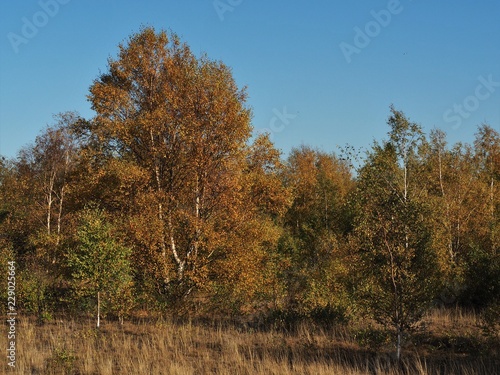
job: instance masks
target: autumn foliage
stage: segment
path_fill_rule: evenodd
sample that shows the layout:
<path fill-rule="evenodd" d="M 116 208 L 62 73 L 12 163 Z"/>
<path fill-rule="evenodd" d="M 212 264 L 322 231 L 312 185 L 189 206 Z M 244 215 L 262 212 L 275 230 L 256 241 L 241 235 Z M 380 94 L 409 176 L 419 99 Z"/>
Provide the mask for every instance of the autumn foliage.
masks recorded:
<path fill-rule="evenodd" d="M 0 162 L 0 253 L 3 258 L 14 257 L 19 266 L 20 303 L 25 310 L 41 316 L 62 310 L 95 314 L 94 296 L 104 303 L 103 316 L 120 318 L 144 310 L 161 314 L 220 314 L 274 317 L 284 326 L 293 319 L 316 319 L 341 322 L 368 315 L 394 332 L 399 346 L 431 306 L 461 305 L 484 311 L 490 327 L 496 327 L 500 293 L 500 134 L 485 123 L 479 127 L 473 144 L 447 145 L 445 133 L 437 129 L 428 136 L 400 110 L 390 109 L 388 138 L 376 143 L 358 160 L 305 146 L 295 148 L 285 158 L 266 135 L 252 137 L 251 113 L 245 88 L 238 88 L 229 67 L 204 55 L 198 58 L 177 35 L 146 27 L 119 46 L 117 56 L 108 60 L 108 69 L 92 82 L 88 97 L 96 116 L 87 120 L 72 112 L 63 113 L 14 159 Z"/>

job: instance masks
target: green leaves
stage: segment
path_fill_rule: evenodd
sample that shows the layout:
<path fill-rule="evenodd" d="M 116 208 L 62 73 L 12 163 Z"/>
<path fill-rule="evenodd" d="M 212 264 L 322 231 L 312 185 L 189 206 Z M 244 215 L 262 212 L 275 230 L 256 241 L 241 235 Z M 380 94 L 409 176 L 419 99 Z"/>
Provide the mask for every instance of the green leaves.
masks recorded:
<path fill-rule="evenodd" d="M 113 238 L 113 228 L 109 223 L 104 212 L 100 208 L 91 207 L 83 210 L 80 216 L 80 224 L 76 233 L 74 247 L 68 249 L 67 256 L 67 261 L 70 268 L 76 294 L 80 296 L 94 296 L 98 293 L 102 292 L 111 299 L 115 295 L 123 292 L 131 287 L 131 266 L 130 261 L 131 249 L 122 245 Z"/>
<path fill-rule="evenodd" d="M 390 139 L 382 147 L 375 145 L 359 175 L 358 190 L 357 214 L 355 220 L 355 231 L 356 241 L 359 245 L 358 256 L 361 263 L 359 278 L 358 299 L 375 320 L 387 327 L 391 327 L 398 335 L 398 357 L 401 349 L 401 338 L 404 333 L 410 331 L 419 320 L 434 298 L 438 272 L 435 250 L 430 246 L 431 228 L 425 218 L 429 215 L 425 204 L 415 192 L 419 188 L 414 177 L 417 173 L 416 166 L 412 161 L 417 155 L 416 149 L 422 133 L 417 125 L 409 123 L 403 113 L 391 108 L 393 114 L 388 122 L 391 127 Z"/>

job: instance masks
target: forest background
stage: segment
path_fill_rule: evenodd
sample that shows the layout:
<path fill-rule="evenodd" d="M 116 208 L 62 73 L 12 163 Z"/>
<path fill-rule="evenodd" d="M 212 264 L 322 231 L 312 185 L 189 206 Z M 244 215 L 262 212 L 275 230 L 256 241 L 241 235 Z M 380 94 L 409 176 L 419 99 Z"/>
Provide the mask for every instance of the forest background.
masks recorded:
<path fill-rule="evenodd" d="M 393 333 L 399 353 L 404 336 L 412 332 L 428 309 L 437 306 L 459 306 L 479 311 L 490 330 L 498 330 L 500 301 L 500 134 L 487 124 L 479 125 L 474 143 L 448 145 L 445 133 L 437 128 L 427 135 L 399 109 L 389 107 L 387 138 L 373 143 L 365 154 L 346 146 L 339 155 L 299 144 L 285 159 L 266 134 L 252 137 L 251 109 L 246 106 L 246 89 L 237 87 L 229 67 L 204 55 L 197 57 L 177 35 L 146 27 L 119 46 L 118 56 L 108 60 L 108 69 L 92 82 L 88 97 L 96 116 L 87 120 L 74 112 L 64 112 L 15 158 L 0 162 L 0 258 L 6 274 L 8 260 L 17 262 L 17 298 L 19 308 L 43 321 L 56 314 L 91 315 L 124 321 L 141 312 L 182 316 L 243 316 L 253 319 L 273 319 L 284 324 L 304 319 L 342 323 L 368 315 Z"/>

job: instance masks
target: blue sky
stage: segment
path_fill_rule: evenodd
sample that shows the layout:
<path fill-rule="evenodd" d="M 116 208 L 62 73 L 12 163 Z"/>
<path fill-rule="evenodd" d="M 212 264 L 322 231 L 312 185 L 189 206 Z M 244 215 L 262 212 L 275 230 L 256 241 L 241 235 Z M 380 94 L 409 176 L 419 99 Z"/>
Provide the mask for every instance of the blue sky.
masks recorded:
<path fill-rule="evenodd" d="M 116 55 L 118 44 L 145 25 L 174 30 L 198 54 L 205 52 L 213 59 L 222 60 L 233 69 L 234 77 L 240 86 L 248 86 L 249 105 L 254 110 L 253 125 L 256 130 L 271 129 L 273 142 L 286 154 L 295 146 L 306 144 L 336 153 L 339 146 L 369 147 L 373 140 L 385 138 L 390 104 L 403 111 L 428 132 L 435 126 L 446 131 L 450 142 L 471 142 L 478 125 L 485 122 L 500 131 L 500 2 L 496 0 L 471 1 L 402 0 L 318 1 L 211 0 L 34 0 L 14 1 L 0 2 L 0 154 L 13 158 L 21 147 L 31 142 L 47 124 L 53 123 L 53 114 L 74 109 L 87 118 L 94 116 L 85 97 L 93 80 L 107 69 L 107 57 Z"/>

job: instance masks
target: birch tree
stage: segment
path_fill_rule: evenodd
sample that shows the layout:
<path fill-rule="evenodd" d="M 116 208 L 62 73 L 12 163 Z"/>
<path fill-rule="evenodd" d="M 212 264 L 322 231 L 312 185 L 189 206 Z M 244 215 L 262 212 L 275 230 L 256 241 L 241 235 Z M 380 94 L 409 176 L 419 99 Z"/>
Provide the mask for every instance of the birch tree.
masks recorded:
<path fill-rule="evenodd" d="M 154 271 L 156 279 L 160 281 L 159 290 L 175 286 L 185 295 L 206 280 L 209 264 L 220 247 L 220 230 L 229 231 L 234 210 L 230 207 L 240 207 L 242 203 L 238 194 L 241 174 L 245 164 L 245 146 L 250 134 L 250 111 L 245 106 L 246 94 L 244 89 L 239 89 L 232 77 L 230 69 L 221 62 L 211 60 L 206 56 L 197 58 L 176 35 L 146 27 L 119 47 L 118 58 L 109 60 L 109 70 L 95 80 L 90 90 L 89 100 L 97 114 L 93 121 L 92 130 L 98 140 L 110 150 L 114 158 L 125 161 L 148 176 L 148 182 L 137 195 L 136 203 L 140 203 L 132 212 L 132 224 L 136 229 L 137 255 L 148 268 L 143 272 Z M 140 227 L 147 222 L 151 223 L 151 233 L 147 233 Z"/>
<path fill-rule="evenodd" d="M 475 263 L 478 255 L 490 257 L 497 241 L 498 222 L 496 210 L 497 199 L 495 165 L 495 159 L 498 154 L 495 138 L 495 130 L 481 125 L 473 146 L 459 143 L 447 148 L 445 134 L 441 131 L 436 130 L 432 132 L 425 156 L 426 171 L 418 184 L 422 187 L 427 186 L 427 196 L 431 211 L 433 230 L 433 243 L 439 251 L 441 267 L 446 283 L 439 299 L 446 304 L 457 303 L 470 303 L 471 298 L 479 305 L 482 292 L 489 288 L 477 282 L 488 272 Z"/>
<path fill-rule="evenodd" d="M 23 150 L 20 155 L 21 163 L 27 163 L 33 171 L 33 177 L 38 181 L 32 181 L 39 185 L 43 198 L 43 202 L 38 202 L 44 209 L 45 213 L 44 224 L 47 235 L 56 234 L 58 237 L 61 233 L 62 218 L 68 181 L 68 176 L 75 161 L 77 149 L 74 138 L 71 133 L 71 127 L 78 119 L 78 114 L 71 112 L 66 112 L 55 116 L 57 122 L 55 126 L 49 127 L 41 134 L 36 139 L 34 145 Z"/>
<path fill-rule="evenodd" d="M 355 234 L 359 243 L 358 256 L 361 274 L 358 299 L 375 320 L 394 331 L 396 346 L 396 357 L 400 360 L 404 336 L 414 328 L 434 298 L 437 282 L 437 258 L 431 246 L 431 231 L 427 220 L 428 210 L 422 202 L 423 193 L 417 187 L 418 146 L 422 140 L 422 134 L 419 126 L 409 121 L 402 112 L 391 108 L 389 140 L 380 145 L 375 144 L 360 172 L 357 190 L 357 214 L 355 222 Z"/>
<path fill-rule="evenodd" d="M 124 246 L 114 239 L 112 229 L 103 211 L 96 208 L 87 208 L 80 214 L 80 224 L 76 233 L 75 246 L 68 249 L 67 254 L 67 261 L 70 268 L 76 295 L 80 300 L 90 297 L 94 299 L 96 308 L 96 326 L 100 328 L 101 313 L 103 304 L 115 304 L 109 308 L 123 312 L 125 310 L 116 306 L 131 288 L 131 276 L 130 257 L 131 249 Z M 122 299 L 121 303 L 128 303 Z M 119 316 L 121 321 L 123 316 Z"/>

